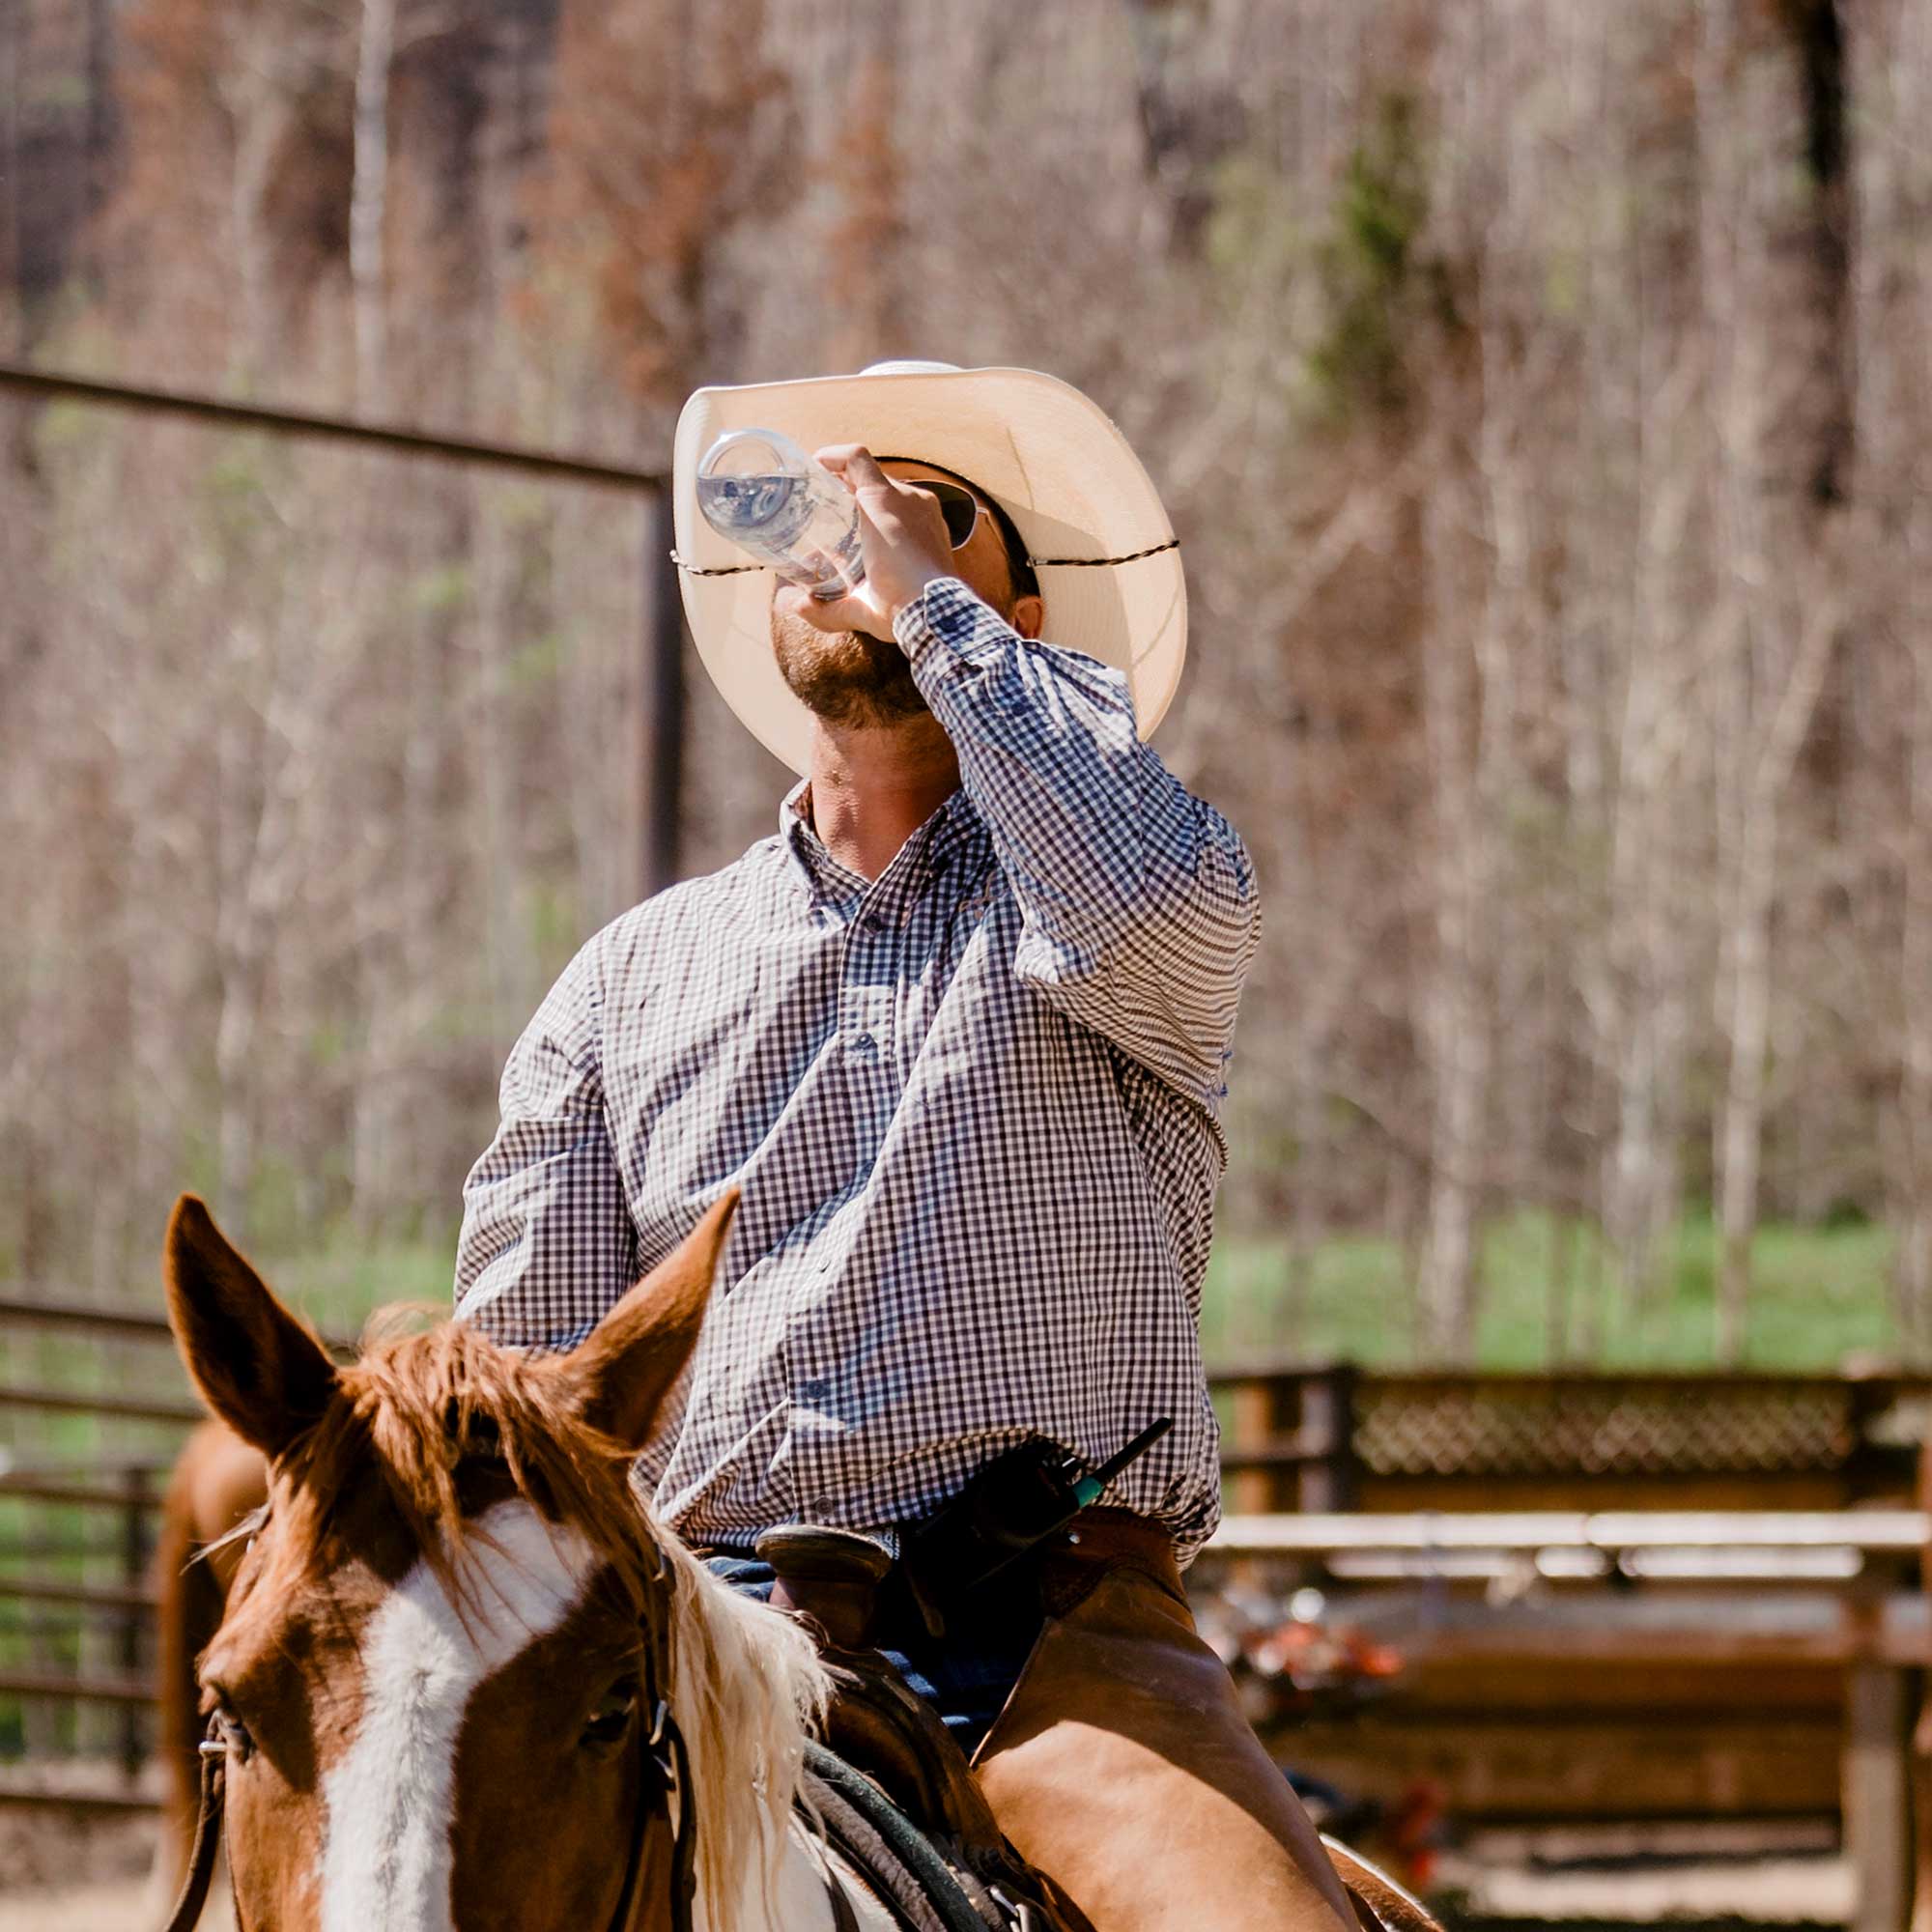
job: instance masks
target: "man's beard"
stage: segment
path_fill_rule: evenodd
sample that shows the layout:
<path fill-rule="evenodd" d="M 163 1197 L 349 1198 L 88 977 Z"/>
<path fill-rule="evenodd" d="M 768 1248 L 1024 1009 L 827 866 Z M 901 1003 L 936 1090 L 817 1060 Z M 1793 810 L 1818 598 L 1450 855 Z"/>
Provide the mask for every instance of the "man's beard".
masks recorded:
<path fill-rule="evenodd" d="M 827 633 L 774 608 L 771 619 L 773 644 L 779 667 L 789 688 L 817 718 L 838 728 L 891 726 L 928 713 L 929 709 L 914 682 L 908 661 L 897 643 L 856 632 Z"/>

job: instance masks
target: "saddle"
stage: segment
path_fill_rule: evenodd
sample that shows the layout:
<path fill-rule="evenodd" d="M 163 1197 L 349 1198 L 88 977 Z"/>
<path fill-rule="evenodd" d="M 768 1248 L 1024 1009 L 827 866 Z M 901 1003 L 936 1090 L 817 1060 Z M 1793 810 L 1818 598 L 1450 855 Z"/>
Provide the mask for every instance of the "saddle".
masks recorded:
<path fill-rule="evenodd" d="M 892 1561 L 871 1538 L 817 1525 L 771 1530 L 756 1547 L 776 1577 L 771 1602 L 812 1628 L 836 1684 L 826 1727 L 834 1799 L 886 1806 L 901 1831 L 924 1834 L 981 1912 L 979 1919 L 907 1921 L 1094 1932 L 1080 1896 L 1104 1922 L 1200 1922 L 1198 1895 L 1147 1910 L 1148 1862 L 1122 1850 L 1148 1851 L 1164 1830 L 1233 1847 L 1243 1829 L 1257 1837 L 1236 1894 L 1263 1870 L 1282 1866 L 1268 1836 L 1302 1834 L 1309 1858 L 1327 1861 L 1362 1932 L 1441 1932 L 1426 1908 L 1343 1844 L 1319 1841 L 1243 1719 L 1220 1663 L 1193 1633 L 1169 1544 L 1144 1520 L 1116 1510 L 1086 1510 L 1061 1551 L 1047 1555 L 1016 1587 L 1036 1590 L 1046 1621 L 1027 1672 L 973 1761 L 873 1641 L 877 1607 Z M 1124 1736 L 1140 1740 L 1124 1759 L 1041 1767 L 1037 1753 L 1056 1750 L 1055 1718 L 1089 1709 L 1099 1694 Z M 1246 1793 L 1233 1816 L 1216 1809 L 1216 1788 Z M 1274 1798 L 1281 1818 L 1248 1817 Z M 810 1782 L 822 1790 L 827 1767 L 814 1760 Z M 1077 1789 L 1091 1796 L 1069 1814 L 1066 1794 Z M 1116 1893 L 1121 1882 L 1139 1894 L 1129 1909 Z M 835 1840 L 840 1837 L 833 1809 L 822 1807 Z M 1053 1876 L 1029 1860 L 1047 1857 Z"/>
<path fill-rule="evenodd" d="M 944 1925 L 949 1919 L 909 1833 L 923 1839 L 976 1913 L 975 1923 L 1001 1932 L 1015 1926 L 1045 1932 L 1092 1932 L 1088 1921 L 1044 1874 L 1028 1864 L 1002 1833 L 963 1753 L 931 1706 L 909 1687 L 894 1664 L 871 1642 L 878 1592 L 892 1564 L 888 1552 L 869 1537 L 830 1527 L 808 1525 L 773 1529 L 757 1540 L 756 1552 L 776 1573 L 771 1605 L 799 1618 L 814 1634 L 836 1689 L 825 1725 L 824 1747 L 808 1759 L 811 1794 L 831 1834 L 903 1909 L 908 1905 L 899 1874 L 879 1870 L 876 1839 L 923 1885 L 927 1904 Z M 852 1831 L 853 1814 L 865 1829 L 862 1836 Z"/>

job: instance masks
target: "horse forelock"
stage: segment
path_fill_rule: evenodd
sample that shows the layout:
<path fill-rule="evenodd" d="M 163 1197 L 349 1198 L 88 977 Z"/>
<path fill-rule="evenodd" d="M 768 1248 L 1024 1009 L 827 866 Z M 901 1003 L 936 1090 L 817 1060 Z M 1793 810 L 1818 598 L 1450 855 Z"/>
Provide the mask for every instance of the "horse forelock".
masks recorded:
<path fill-rule="evenodd" d="M 555 1357 L 517 1354 L 460 1323 L 446 1322 L 432 1330 L 378 1341 L 340 1372 L 335 1397 L 322 1417 L 280 1460 L 276 1486 L 314 1562 L 341 1554 L 331 1547 L 347 1532 L 337 1504 L 376 1484 L 404 1523 L 414 1550 L 448 1584 L 464 1588 L 464 1556 L 478 1518 L 493 1504 L 514 1493 L 553 1523 L 567 1524 L 641 1597 L 651 1560 L 628 1473 L 635 1451 L 595 1429 L 577 1413 Z"/>

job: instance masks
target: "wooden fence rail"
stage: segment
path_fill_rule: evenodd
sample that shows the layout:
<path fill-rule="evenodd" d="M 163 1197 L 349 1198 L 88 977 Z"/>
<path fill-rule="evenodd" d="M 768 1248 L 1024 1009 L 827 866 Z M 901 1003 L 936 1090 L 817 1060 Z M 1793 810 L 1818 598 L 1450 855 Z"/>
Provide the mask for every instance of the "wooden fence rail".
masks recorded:
<path fill-rule="evenodd" d="M 159 1499 L 153 1487 L 154 1476 L 165 1473 L 160 1464 L 127 1464 L 128 1479 L 118 1486 L 57 1481 L 45 1477 L 0 1471 L 0 1499 L 14 1498 L 85 1509 L 127 1510 L 131 1507 L 147 1512 L 158 1507 Z"/>
<path fill-rule="evenodd" d="M 9 1383 L 0 1385 L 0 1408 L 8 1407 L 189 1427 L 205 1418 L 205 1410 L 196 1403 L 150 1398 L 133 1398 L 70 1389 L 54 1389 Z"/>
<path fill-rule="evenodd" d="M 13 1602 L 72 1605 L 78 1609 L 151 1614 L 155 1606 L 154 1591 L 145 1584 L 84 1584 L 36 1576 L 0 1575 L 0 1603 Z"/>
<path fill-rule="evenodd" d="M 1904 1508 L 1817 1512 L 1571 1512 L 1364 1515 L 1228 1516 L 1207 1547 L 1220 1555 L 1324 1555 L 1370 1549 L 1424 1552 L 1467 1549 L 1532 1552 L 1557 1548 L 1588 1548 L 1608 1552 L 1660 1548 L 1695 1549 L 1843 1548 L 1873 1554 L 1917 1557 L 1932 1541 L 1932 1513 Z"/>
<path fill-rule="evenodd" d="M 45 1296 L 0 1295 L 0 1324 L 71 1327 L 101 1337 L 112 1335 L 133 1340 L 166 1341 L 172 1338 L 165 1316 L 128 1309 L 106 1309 L 51 1295 Z"/>
<path fill-rule="evenodd" d="M 1231 1510 L 1240 1513 L 1548 1508 L 1598 1496 L 1605 1507 L 1835 1508 L 1908 1490 L 1932 1402 L 1932 1376 L 1893 1374 L 1861 1377 L 1681 1373 L 1479 1375 L 1462 1372 L 1361 1372 L 1349 1366 L 1266 1365 L 1216 1370 L 1209 1378 L 1225 1418 L 1223 1463 Z"/>
<path fill-rule="evenodd" d="M 1884 1899 L 1897 1896 L 1899 1837 L 1890 1825 L 1903 1774 L 1898 1732 L 1902 1672 L 1932 1660 L 1932 1631 L 1909 1572 L 1932 1526 L 1917 1510 L 1868 1505 L 1909 1499 L 1914 1441 L 1932 1404 L 1932 1376 L 1441 1375 L 1277 1363 L 1219 1369 L 1210 1378 L 1222 1417 L 1228 1519 L 1208 1558 L 1306 1566 L 1326 1583 L 1379 1575 L 1379 1600 L 1397 1605 L 1406 1579 L 1420 1579 L 1429 1612 L 1414 1642 L 1437 1671 L 1586 1670 L 1752 1656 L 1843 1676 L 1848 1736 L 1844 1802 L 1865 1806 L 1864 1822 L 1847 1824 L 1869 1892 L 1861 1932 L 1886 1932 Z M 26 1528 L 6 1553 L 15 1562 L 79 1550 L 113 1560 L 113 1578 L 62 1577 L 48 1564 L 0 1577 L 0 1603 L 108 1623 L 108 1637 L 72 1669 L 41 1661 L 0 1671 L 0 1698 L 113 1711 L 118 1755 L 132 1779 L 147 1742 L 153 1520 L 166 1463 L 38 1458 L 29 1466 L 0 1459 L 0 1501 Z M 16 1370 L 0 1383 L 0 1411 L 182 1430 L 202 1413 L 193 1402 L 147 1380 L 99 1393 L 42 1384 Z M 98 1308 L 68 1297 L 0 1295 L 0 1331 L 49 1328 L 112 1344 L 171 1344 L 159 1313 Z M 1456 1580 L 1520 1577 L 1525 1563 L 1557 1600 L 1492 1605 L 1456 1595 Z M 0 1803 L 59 1803 L 31 1777 L 0 1776 Z M 1646 1608 L 1651 1577 L 1669 1575 L 1676 1605 Z M 1746 1607 L 1781 1592 L 1782 1608 L 1764 1626 Z M 75 1538 L 81 1520 L 111 1522 L 111 1539 Z"/>
<path fill-rule="evenodd" d="M 149 1750 L 147 1711 L 155 1692 L 148 1662 L 154 1607 L 150 1576 L 155 1520 L 168 1460 L 118 1458 L 111 1463 L 70 1457 L 24 1466 L 0 1456 L 0 1503 L 114 1517 L 117 1524 L 107 1540 L 52 1538 L 43 1532 L 18 1537 L 7 1554 L 16 1561 L 53 1556 L 114 1561 L 114 1582 L 38 1572 L 0 1574 L 0 1601 L 35 1606 L 85 1628 L 106 1625 L 108 1666 L 89 1662 L 85 1643 L 77 1670 L 34 1665 L 0 1671 L 0 1696 L 38 1705 L 73 1706 L 103 1704 L 115 1710 L 116 1754 L 128 1780 L 139 1774 Z M 203 1418 L 201 1406 L 184 1397 L 50 1386 L 14 1378 L 0 1383 L 0 1410 L 185 1430 Z M 50 1296 L 0 1296 L 0 1328 L 57 1328 L 105 1342 L 168 1346 L 171 1333 L 159 1314 L 94 1307 Z M 15 1634 L 34 1644 L 45 1636 L 44 1618 L 21 1619 Z"/>
<path fill-rule="evenodd" d="M 110 1677 L 97 1673 L 0 1670 L 0 1694 L 61 1701 L 97 1701 L 133 1708 L 145 1708 L 156 1701 L 156 1688 L 152 1678 L 143 1672 Z M 137 1760 L 128 1775 L 138 1772 L 141 1760 Z"/>
<path fill-rule="evenodd" d="M 1418 1559 L 1407 1586 L 1348 1595 L 1342 1618 L 1401 1655 L 1410 1687 L 1404 1718 L 1323 1738 L 1320 1726 L 1293 1726 L 1276 1739 L 1278 1750 L 1345 1786 L 1410 1751 L 1442 1768 L 1471 1756 L 1494 1804 L 1497 1724 L 1513 1739 L 1502 1759 L 1522 1756 L 1521 1739 L 1541 1726 L 1575 1755 L 1563 1772 L 1607 1778 L 1614 1815 L 1648 1813 L 1662 1779 L 1683 1779 L 1688 1719 L 1706 1723 L 1703 1745 L 1732 1782 L 1756 1776 L 1749 1723 L 1771 1713 L 1812 1722 L 1812 1748 L 1836 1749 L 1837 1804 L 1858 1892 L 1850 1932 L 1905 1932 L 1914 1888 L 1911 1720 L 1921 1674 L 1932 1666 L 1932 1606 L 1917 1586 L 1918 1563 L 1932 1536 L 1932 1515 L 1912 1508 L 1817 1512 L 1569 1512 L 1228 1517 L 1202 1559 L 1299 1562 L 1307 1575 L 1346 1582 L 1351 1562 L 1377 1552 Z M 1847 1573 L 1799 1587 L 1770 1572 L 1746 1592 L 1681 1581 L 1662 1588 L 1604 1587 L 1540 1591 L 1494 1601 L 1441 1585 L 1478 1578 L 1460 1559 L 1490 1554 L 1646 1553 L 1804 1558 L 1838 1550 L 1859 1559 Z M 1746 1693 L 1730 1734 L 1708 1731 L 1723 1684 Z M 1788 1769 L 1749 1787 L 1791 1803 Z M 1547 1804 L 1560 1778 L 1528 1796 Z M 1815 1799 L 1821 1767 L 1804 1765 Z M 1818 1684 L 1837 1689 L 1822 1707 Z"/>

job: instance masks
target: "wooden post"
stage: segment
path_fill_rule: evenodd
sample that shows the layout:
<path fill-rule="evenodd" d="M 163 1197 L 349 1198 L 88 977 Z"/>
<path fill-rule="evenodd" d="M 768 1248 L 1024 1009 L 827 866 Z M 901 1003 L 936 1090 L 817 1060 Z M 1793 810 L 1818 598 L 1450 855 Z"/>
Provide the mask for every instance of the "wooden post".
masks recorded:
<path fill-rule="evenodd" d="M 672 559 L 673 526 L 668 490 L 661 486 L 643 497 L 641 629 L 633 711 L 632 833 L 635 852 L 633 877 L 639 893 L 645 897 L 675 881 L 679 874 L 679 804 L 682 779 L 684 721 L 682 602 Z"/>
<path fill-rule="evenodd" d="M 1230 1394 L 1230 1448 L 1236 1453 L 1265 1447 L 1274 1433 L 1275 1401 L 1269 1382 L 1254 1378 L 1236 1383 Z M 1236 1471 L 1230 1480 L 1230 1501 L 1236 1514 L 1265 1514 L 1274 1507 L 1274 1473 L 1265 1469 L 1249 1468 Z"/>
<path fill-rule="evenodd" d="M 1847 1725 L 1841 1772 L 1843 1828 L 1846 1853 L 1855 1874 L 1856 1900 L 1849 1932 L 1905 1932 L 1912 1905 L 1912 1861 L 1907 1748 L 1908 1673 L 1896 1666 L 1864 1657 L 1850 1664 L 1847 1675 Z"/>
<path fill-rule="evenodd" d="M 1843 1465 L 1844 1492 L 1840 1506 L 1848 1506 L 1873 1496 L 1888 1494 L 1895 1487 L 1900 1471 L 1900 1453 L 1874 1440 L 1874 1424 L 1889 1414 L 1897 1399 L 1897 1379 L 1890 1375 L 1854 1374 L 1845 1378 L 1847 1403 L 1846 1431 L 1849 1440 Z"/>
<path fill-rule="evenodd" d="M 1295 1507 L 1304 1514 L 1352 1511 L 1356 1505 L 1357 1466 L 1354 1450 L 1356 1368 L 1344 1362 L 1307 1376 L 1300 1386 L 1300 1430 L 1305 1442 L 1319 1450 L 1319 1460 L 1306 1461 L 1299 1466 L 1295 1488 Z"/>
<path fill-rule="evenodd" d="M 122 1513 L 122 1580 L 129 1595 L 128 1605 L 119 1621 L 118 1660 L 122 1672 L 131 1679 L 143 1670 L 143 1612 L 135 1599 L 145 1583 L 152 1555 L 149 1532 L 149 1471 L 136 1463 L 123 1471 L 126 1499 Z M 131 1781 L 138 1777 L 148 1754 L 147 1715 L 141 1707 L 126 1704 L 121 1711 L 121 1759 L 125 1775 Z"/>

